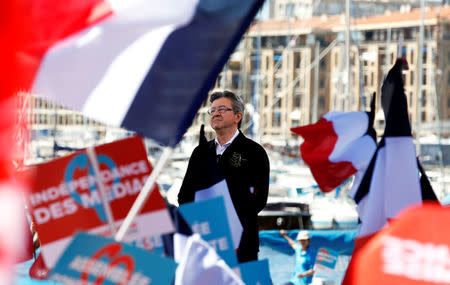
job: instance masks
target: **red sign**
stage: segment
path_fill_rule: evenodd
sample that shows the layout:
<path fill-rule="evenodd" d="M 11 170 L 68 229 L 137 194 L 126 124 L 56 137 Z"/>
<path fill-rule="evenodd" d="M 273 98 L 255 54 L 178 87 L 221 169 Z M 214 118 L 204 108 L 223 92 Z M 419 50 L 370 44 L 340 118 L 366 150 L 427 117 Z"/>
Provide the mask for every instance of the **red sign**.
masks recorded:
<path fill-rule="evenodd" d="M 47 265 L 51 267 L 65 245 L 70 242 L 70 238 L 76 231 L 83 230 L 105 235 L 111 235 L 107 224 L 107 220 L 100 193 L 98 189 L 93 168 L 89 161 L 86 151 L 85 150 L 32 167 L 27 171 L 27 175 L 33 175 L 35 179 L 31 186 L 32 190 L 27 202 L 41 242 L 43 255 Z M 136 136 L 129 138 L 95 147 L 100 173 L 99 177 L 105 187 L 107 199 L 111 208 L 116 228 L 125 217 L 145 183 L 152 170 L 144 145 L 140 137 Z M 150 196 L 125 240 L 132 240 L 173 231 L 173 225 L 156 184 Z"/>
<path fill-rule="evenodd" d="M 450 219 L 450 209 L 436 204 L 426 204 L 420 207 L 409 208 L 390 224 L 378 233 L 352 256 L 353 266 L 348 269 L 345 284 L 450 284 L 450 232 L 447 227 Z"/>

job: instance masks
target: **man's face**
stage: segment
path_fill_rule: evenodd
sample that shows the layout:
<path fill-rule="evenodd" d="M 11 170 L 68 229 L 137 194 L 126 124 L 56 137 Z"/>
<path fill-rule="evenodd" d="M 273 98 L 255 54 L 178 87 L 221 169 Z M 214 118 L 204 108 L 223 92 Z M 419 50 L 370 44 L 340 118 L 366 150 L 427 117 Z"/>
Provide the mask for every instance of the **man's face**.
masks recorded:
<path fill-rule="evenodd" d="M 225 111 L 222 115 L 219 111 L 215 111 L 211 114 L 210 121 L 212 128 L 216 131 L 228 128 L 232 128 L 233 126 L 237 126 L 242 116 L 241 112 L 236 114 L 231 110 Z M 228 98 L 219 98 L 212 102 L 211 107 L 216 109 L 220 107 L 225 107 L 232 108 L 232 101 Z"/>

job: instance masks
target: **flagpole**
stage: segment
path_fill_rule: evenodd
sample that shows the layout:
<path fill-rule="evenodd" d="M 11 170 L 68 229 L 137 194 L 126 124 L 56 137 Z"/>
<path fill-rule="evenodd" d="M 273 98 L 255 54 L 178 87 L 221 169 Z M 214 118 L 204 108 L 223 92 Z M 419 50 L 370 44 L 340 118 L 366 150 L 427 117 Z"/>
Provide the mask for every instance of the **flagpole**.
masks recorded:
<path fill-rule="evenodd" d="M 123 240 L 124 237 L 136 216 L 137 216 L 150 195 L 152 191 L 158 175 L 159 175 L 167 161 L 173 153 L 174 149 L 173 147 L 168 147 L 164 149 L 164 150 L 160 158 L 137 198 L 131 208 L 119 229 L 115 236 L 115 240 L 119 242 Z"/>
<path fill-rule="evenodd" d="M 104 208 L 108 223 L 110 229 L 111 235 L 112 236 L 116 234 L 116 231 L 114 225 L 114 220 L 112 212 L 109 203 L 107 199 L 105 185 L 104 185 L 102 180 L 101 179 L 99 166 L 96 153 L 94 147 L 91 146 L 86 149 L 86 152 L 89 160 L 93 167 L 94 172 L 96 181 L 100 195 L 102 200 L 103 208 Z"/>

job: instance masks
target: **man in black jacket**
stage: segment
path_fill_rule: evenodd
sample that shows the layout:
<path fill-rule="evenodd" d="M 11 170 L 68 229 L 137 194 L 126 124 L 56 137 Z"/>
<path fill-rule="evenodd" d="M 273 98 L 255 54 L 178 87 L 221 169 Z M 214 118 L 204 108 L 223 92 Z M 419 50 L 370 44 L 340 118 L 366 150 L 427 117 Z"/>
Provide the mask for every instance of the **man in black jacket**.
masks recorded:
<path fill-rule="evenodd" d="M 232 201 L 243 228 L 243 232 L 237 254 L 240 263 L 258 259 L 259 243 L 257 217 L 258 213 L 266 206 L 269 184 L 269 159 L 264 149 L 257 143 L 245 137 L 239 129 L 244 111 L 244 105 L 241 99 L 230 91 L 221 91 L 212 93 L 210 98 L 211 108 L 208 112 L 211 117 L 210 123 L 216 134 L 216 138 L 208 142 L 200 143 L 192 153 L 186 174 L 178 196 L 178 202 L 181 204 L 194 201 L 196 191 L 210 187 L 214 178 L 211 177 L 211 167 L 216 167 L 226 180 Z"/>

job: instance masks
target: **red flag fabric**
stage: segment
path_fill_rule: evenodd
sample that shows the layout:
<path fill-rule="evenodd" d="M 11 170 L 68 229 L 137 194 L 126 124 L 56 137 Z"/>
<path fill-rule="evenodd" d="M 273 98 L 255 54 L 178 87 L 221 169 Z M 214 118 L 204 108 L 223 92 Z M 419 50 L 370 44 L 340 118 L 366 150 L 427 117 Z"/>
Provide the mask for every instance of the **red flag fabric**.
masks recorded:
<path fill-rule="evenodd" d="M 424 204 L 423 206 L 410 208 L 401 213 L 396 220 L 375 235 L 368 243 L 353 254 L 352 259 L 353 266 L 348 269 L 346 276 L 346 281 L 342 284 L 394 284 L 398 285 L 427 284 L 450 284 L 450 231 L 448 231 L 448 221 L 450 221 L 450 208 L 442 207 L 436 204 Z"/>
<path fill-rule="evenodd" d="M 376 143 L 371 121 L 368 113 L 364 112 L 329 112 L 315 124 L 292 128 L 291 131 L 302 136 L 304 140 L 300 148 L 301 156 L 305 163 L 309 166 L 311 171 L 321 190 L 325 192 L 331 191 L 340 185 L 343 181 L 359 171 L 363 171 L 367 166 L 376 148 Z"/>
<path fill-rule="evenodd" d="M 14 121 L 16 112 L 14 96 L 18 90 L 18 85 L 23 75 L 19 70 L 17 59 L 17 52 L 23 44 L 27 29 L 29 27 L 27 19 L 21 15 L 23 4 L 21 0 L 15 1 L 0 1 L 0 60 L 1 64 L 0 71 L 0 192 L 0 245 L 0 284 L 12 284 L 13 272 L 13 267 L 17 260 L 26 259 L 32 251 L 28 252 L 30 241 L 23 243 L 29 233 L 28 223 L 24 213 L 23 195 L 27 188 L 19 183 L 14 182 L 13 175 L 14 170 L 12 161 L 17 153 L 15 147 L 15 125 Z"/>

